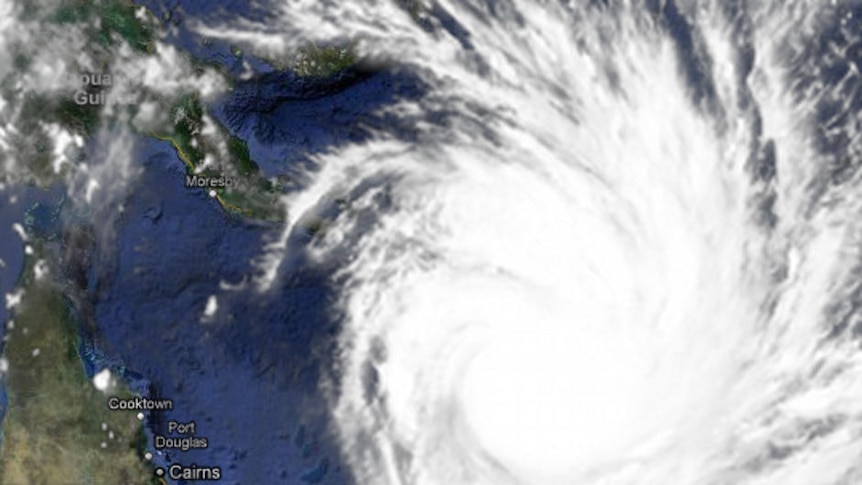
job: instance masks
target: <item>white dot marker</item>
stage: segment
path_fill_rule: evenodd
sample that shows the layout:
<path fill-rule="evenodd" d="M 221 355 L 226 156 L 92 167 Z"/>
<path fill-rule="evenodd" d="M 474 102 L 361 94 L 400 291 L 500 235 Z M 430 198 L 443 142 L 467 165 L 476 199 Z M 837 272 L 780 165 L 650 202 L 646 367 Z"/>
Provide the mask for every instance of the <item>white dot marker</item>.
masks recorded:
<path fill-rule="evenodd" d="M 107 443 L 105 442 L 101 442 L 101 448 L 107 448 Z"/>
<path fill-rule="evenodd" d="M 213 198 L 214 198 L 218 195 L 217 194 L 215 190 L 210 190 L 209 192 L 209 196 Z"/>
<path fill-rule="evenodd" d="M 106 431 L 108 427 L 107 424 L 108 423 L 103 422 L 102 424 L 101 422 L 101 427 L 102 431 Z"/>
<path fill-rule="evenodd" d="M 149 461 L 150 459 L 151 461 L 153 457 L 152 453 L 148 452 L 146 454 L 145 452 L 144 458 Z"/>
<path fill-rule="evenodd" d="M 40 349 L 38 348 L 37 348 L 32 351 L 32 355 L 33 357 L 37 357 L 40 353 Z"/>
<path fill-rule="evenodd" d="M 144 414 L 140 412 L 137 415 L 137 419 L 141 421 L 144 419 Z"/>

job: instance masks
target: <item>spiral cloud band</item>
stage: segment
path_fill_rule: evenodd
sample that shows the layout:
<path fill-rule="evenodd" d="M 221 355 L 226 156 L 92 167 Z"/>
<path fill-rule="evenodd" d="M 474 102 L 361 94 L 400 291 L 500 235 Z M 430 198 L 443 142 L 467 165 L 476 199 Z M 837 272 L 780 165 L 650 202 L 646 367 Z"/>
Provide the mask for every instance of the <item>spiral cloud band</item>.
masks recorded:
<path fill-rule="evenodd" d="M 403 10 L 390 2 L 288 2 L 284 25 L 307 38 L 356 37 L 361 53 L 416 75 L 427 88 L 420 99 L 404 99 L 384 111 L 412 136 L 375 128 L 372 139 L 320 156 L 312 184 L 289 201 L 293 225 L 338 197 L 348 197 L 350 206 L 331 220 L 310 249 L 317 258 L 343 261 L 336 278 L 341 329 L 338 370 L 330 385 L 337 432 L 358 483 L 387 485 L 746 484 L 862 484 L 862 366 L 858 297 L 862 211 L 857 163 L 860 147 L 859 7 L 843 2 L 562 2 L 444 0 Z M 263 34 L 256 40 L 262 50 L 278 44 Z M 239 31 L 221 33 L 248 41 Z"/>

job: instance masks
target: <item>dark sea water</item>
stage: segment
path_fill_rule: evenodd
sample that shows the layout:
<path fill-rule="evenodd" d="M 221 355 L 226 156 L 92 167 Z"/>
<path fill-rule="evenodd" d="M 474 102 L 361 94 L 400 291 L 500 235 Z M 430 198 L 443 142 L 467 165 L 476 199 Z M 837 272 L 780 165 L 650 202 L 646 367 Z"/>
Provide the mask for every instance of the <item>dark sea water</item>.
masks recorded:
<path fill-rule="evenodd" d="M 258 270 L 252 262 L 261 255 L 266 243 L 277 238 L 282 228 L 231 216 L 203 192 L 183 187 L 184 167 L 169 144 L 145 138 L 137 140 L 136 163 L 143 167 L 115 220 L 102 222 L 113 227 L 110 238 L 100 240 L 94 248 L 87 284 L 93 310 L 93 333 L 85 336 L 82 352 L 90 375 L 107 366 L 117 369 L 132 386 L 149 397 L 173 399 L 174 411 L 147 414 L 148 443 L 157 434 L 165 434 L 168 421 L 196 422 L 197 438 L 207 438 L 210 447 L 203 450 L 154 452 L 157 466 L 178 464 L 221 467 L 223 484 L 292 483 L 351 484 L 332 440 L 323 393 L 318 387 L 322 370 L 329 368 L 336 327 L 328 308 L 329 291 L 323 283 L 329 269 L 310 266 L 301 256 L 282 269 L 275 287 L 262 294 L 250 283 Z M 237 76 L 249 64 L 256 74 L 250 81 L 236 81 L 234 90 L 209 108 L 230 131 L 248 141 L 252 156 L 268 176 L 288 173 L 300 167 L 308 155 L 367 135 L 355 128 L 360 122 L 380 123 L 368 114 L 399 96 L 415 96 L 420 91 L 414 79 L 383 71 L 352 73 L 340 82 L 315 86 L 301 85 L 292 75 L 280 73 L 251 55 L 235 56 L 228 44 L 203 39 L 190 30 L 190 19 L 217 20 L 240 13 L 249 18 L 266 12 L 251 12 L 247 2 L 141 2 L 166 21 L 170 31 L 163 40 L 191 56 L 223 67 L 227 76 Z M 209 297 L 216 297 L 219 306 L 214 316 L 202 318 Z M 11 239 L 10 248 L 21 252 L 20 240 Z M 291 240 L 298 247 L 305 242 L 302 235 Z M 5 259 L 20 269 L 20 258 Z"/>
<path fill-rule="evenodd" d="M 173 399 L 174 411 L 148 414 L 146 422 L 149 445 L 156 434 L 165 434 L 168 421 L 196 422 L 197 437 L 209 440 L 205 450 L 154 452 L 156 465 L 220 466 L 225 484 L 288 483 L 351 484 L 332 439 L 323 393 L 319 388 L 321 373 L 330 367 L 337 326 L 328 311 L 329 289 L 323 284 L 331 269 L 312 266 L 299 255 L 280 268 L 276 286 L 261 294 L 251 282 L 258 269 L 253 262 L 284 229 L 232 216 L 201 191 L 183 187 L 184 167 L 168 143 L 140 138 L 134 158 L 144 171 L 133 183 L 115 220 L 101 221 L 112 230 L 94 246 L 87 286 L 92 308 L 92 330 L 82 332 L 84 364 L 91 375 L 107 366 L 119 371 L 133 387 L 148 397 Z M 217 21 L 239 13 L 252 18 L 266 12 L 251 12 L 246 2 L 142 2 L 170 26 L 164 41 L 195 58 L 219 65 L 230 78 L 251 66 L 255 76 L 244 81 L 233 79 L 234 90 L 208 107 L 223 125 L 248 142 L 252 157 L 268 177 L 299 171 L 309 156 L 345 143 L 360 141 L 369 134 L 357 126 L 376 126 L 393 121 L 371 115 L 380 106 L 420 94 L 422 88 L 414 77 L 380 69 L 352 72 L 333 82 L 305 83 L 247 54 L 235 57 L 229 44 L 200 38 L 189 28 L 193 19 Z M 202 318 L 210 296 L 218 302 L 215 316 Z M 290 241 L 300 255 L 305 241 L 301 234 Z M 19 268 L 21 259 L 8 259 Z M 20 240 L 12 244 L 20 252 Z"/>
<path fill-rule="evenodd" d="M 166 421 L 197 422 L 197 437 L 206 437 L 211 445 L 205 450 L 166 453 L 155 458 L 158 464 L 180 463 L 222 467 L 224 483 L 346 483 L 326 436 L 327 424 L 310 410 L 322 409 L 322 397 L 316 388 L 322 351 L 331 330 L 324 315 L 326 291 L 313 272 L 298 269 L 277 288 L 261 296 L 249 282 L 254 270 L 252 261 L 268 238 L 275 237 L 279 228 L 236 219 L 201 191 L 184 188 L 182 165 L 168 144 L 146 140 L 137 156 L 145 170 L 124 202 L 124 211 L 117 222 L 115 247 L 99 247 L 92 268 L 95 291 L 94 300 L 100 350 L 109 358 L 121 360 L 130 377 L 149 383 L 148 395 L 174 399 L 174 411 L 150 415 L 147 422 L 152 434 L 163 434 Z M 209 296 L 217 297 L 218 309 L 213 318 L 201 319 Z M 223 284 L 244 289 L 224 290 Z"/>
<path fill-rule="evenodd" d="M 202 191 L 183 187 L 184 167 L 169 143 L 138 137 L 133 164 L 143 170 L 118 203 L 123 210 L 91 222 L 103 228 L 85 260 L 86 311 L 81 314 L 83 355 L 90 376 L 107 365 L 116 371 L 144 396 L 174 400 L 174 410 L 146 415 L 147 441 L 166 432 L 168 421 L 196 422 L 196 437 L 209 440 L 209 448 L 167 452 L 152 449 L 157 465 L 220 466 L 225 484 L 350 484 L 355 483 L 332 436 L 331 406 L 321 386 L 324 374 L 337 368 L 336 338 L 342 332 L 333 302 L 338 295 L 328 286 L 335 268 L 304 257 L 303 246 L 308 242 L 300 227 L 290 239 L 288 252 L 273 286 L 263 293 L 254 283 L 261 270 L 261 256 L 285 228 L 231 215 Z M 216 65 L 231 82 L 231 91 L 209 103 L 208 110 L 233 134 L 247 140 L 252 157 L 267 176 L 298 174 L 314 164 L 313 157 L 349 146 L 372 144 L 381 132 L 406 144 L 414 143 L 414 126 L 420 122 L 444 127 L 458 112 L 475 110 L 478 120 L 490 119 L 481 96 L 466 110 L 462 97 L 432 105 L 427 96 L 435 79 L 394 66 L 363 66 L 332 79 L 309 81 L 277 70 L 248 52 L 239 55 L 224 41 L 201 38 L 193 30 L 198 21 L 210 25 L 228 24 L 238 17 L 265 23 L 269 12 L 251 7 L 249 1 L 141 1 L 165 22 L 168 32 L 163 41 L 195 59 Z M 776 184 L 776 142 L 763 138 L 767 109 L 758 106 L 748 81 L 755 58 L 751 32 L 754 26 L 740 2 L 728 2 L 723 8 L 735 40 L 737 105 L 722 105 L 720 83 L 710 71 L 713 62 L 705 46 L 706 33 L 686 16 L 682 2 L 649 1 L 644 4 L 658 30 L 670 40 L 682 79 L 679 93 L 674 88 L 653 96 L 686 97 L 685 111 L 670 101 L 654 123 L 671 127 L 677 110 L 698 115 L 679 118 L 714 121 L 719 127 L 735 117 L 747 120 L 739 130 L 749 134 L 751 142 L 740 149 L 752 171 L 748 176 Z M 856 131 L 834 128 L 852 124 L 852 115 L 862 106 L 862 92 L 857 83 L 842 82 L 850 71 L 859 71 L 862 45 L 841 32 L 858 32 L 862 8 L 853 3 L 834 15 L 834 24 L 793 53 L 792 46 L 778 48 L 783 57 L 796 60 L 785 66 L 794 83 L 790 94 L 820 91 L 830 94 L 811 104 L 819 128 L 814 136 L 824 174 L 809 181 L 813 193 L 829 184 L 840 185 L 853 177 L 859 164 L 851 163 Z M 15 222 L 41 233 L 43 239 L 52 235 L 52 209 L 62 198 L 60 194 L 25 188 L 0 191 L 0 293 L 10 293 L 24 268 L 24 242 L 11 228 Z M 436 11 L 441 27 L 456 37 L 466 53 L 474 50 L 469 25 Z M 403 117 L 383 114 L 381 109 L 405 99 L 416 101 L 419 113 Z M 341 429 L 358 430 L 356 436 L 374 428 L 367 423 L 364 429 L 350 413 L 341 415 Z M 773 225 L 780 223 L 765 203 L 761 219 Z M 612 133 L 607 133 L 610 148 L 596 154 L 618 156 Z M 605 125 L 605 118 L 579 120 L 578 126 Z M 657 234 L 676 221 L 658 219 Z M 843 58 L 831 55 L 834 45 L 845 46 Z M 204 315 L 212 298 L 218 305 L 213 315 Z M 9 317 L 5 305 L 0 305 L 0 323 Z M 611 32 L 622 41 L 631 31 Z M 852 293 L 855 316 L 859 291 Z M 73 217 L 66 221 L 68 229 L 79 223 Z M 854 335 L 862 334 L 862 324 L 855 323 Z M 666 160 L 649 160 L 661 169 Z M 381 293 L 399 284 L 380 285 Z M 447 66 L 440 65 L 441 77 L 446 78 Z M 626 115 L 614 119 L 626 127 Z M 841 331 L 853 322 L 834 325 Z"/>

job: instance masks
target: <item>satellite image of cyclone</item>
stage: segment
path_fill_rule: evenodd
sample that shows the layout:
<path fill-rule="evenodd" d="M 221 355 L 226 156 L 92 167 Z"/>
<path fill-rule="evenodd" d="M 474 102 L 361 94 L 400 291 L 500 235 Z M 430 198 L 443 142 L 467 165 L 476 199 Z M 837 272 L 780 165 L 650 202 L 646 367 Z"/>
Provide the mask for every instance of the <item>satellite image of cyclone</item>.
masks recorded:
<path fill-rule="evenodd" d="M 862 0 L 0 0 L 0 485 L 862 485 Z"/>

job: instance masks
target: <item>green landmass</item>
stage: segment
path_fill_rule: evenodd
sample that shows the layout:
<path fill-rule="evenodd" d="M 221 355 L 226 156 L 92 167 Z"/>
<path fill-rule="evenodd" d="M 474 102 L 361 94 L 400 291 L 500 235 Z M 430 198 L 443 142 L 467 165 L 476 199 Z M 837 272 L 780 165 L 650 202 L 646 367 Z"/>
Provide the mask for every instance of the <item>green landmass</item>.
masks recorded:
<path fill-rule="evenodd" d="M 108 411 L 106 404 L 107 396 L 97 389 L 85 374 L 78 352 L 79 344 L 74 317 L 59 288 L 46 276 L 38 281 L 33 275 L 34 256 L 30 258 L 20 286 L 24 293 L 23 301 L 14 311 L 14 327 L 7 331 L 9 338 L 4 347 L 4 358 L 8 364 L 5 380 L 8 396 L 8 407 L 3 425 L 4 435 L 0 456 L 0 483 L 9 485 L 124 484 L 153 484 L 153 469 L 141 460 L 142 425 L 133 413 Z M 130 398 L 131 392 L 119 382 L 111 394 Z"/>
<path fill-rule="evenodd" d="M 318 78 L 323 79 L 333 77 L 356 65 L 357 59 L 354 43 L 346 43 L 330 45 L 321 45 L 310 43 L 296 50 L 275 54 L 268 52 L 254 52 L 258 59 L 262 60 L 278 71 L 290 71 L 303 78 Z M 240 57 L 245 54 L 239 46 L 231 46 L 231 52 L 236 57 Z"/>
<path fill-rule="evenodd" d="M 171 143 L 184 163 L 188 174 L 209 177 L 231 176 L 240 179 L 240 185 L 230 188 L 216 188 L 217 198 L 226 210 L 256 219 L 278 221 L 284 219 L 284 211 L 278 200 L 283 191 L 280 182 L 264 178 L 258 166 L 251 158 L 246 142 L 233 135 L 214 118 L 210 117 L 216 128 L 215 136 L 202 136 L 205 108 L 195 93 L 157 100 L 169 115 L 165 121 L 148 133 Z M 30 179 L 42 185 L 50 185 L 65 176 L 54 172 L 54 143 L 46 125 L 54 124 L 85 139 L 89 139 L 105 126 L 121 121 L 117 111 L 109 120 L 101 105 L 79 104 L 74 101 L 75 84 L 62 92 L 48 93 L 15 93 L 18 89 L 10 76 L 0 86 L 7 98 L 21 100 L 18 123 L 22 136 L 9 138 Z M 47 21 L 49 25 L 69 26 L 82 29 L 89 40 L 87 50 L 94 59 L 101 59 L 103 73 L 109 73 L 115 47 L 124 41 L 143 56 L 150 53 L 160 22 L 150 11 L 127 0 L 69 0 L 54 6 L 28 6 L 21 16 L 32 21 Z M 348 48 L 311 46 L 302 53 L 302 61 L 295 66 L 300 75 L 314 77 L 331 76 L 356 62 Z M 26 50 L 13 46 L 15 65 L 26 71 L 31 63 Z M 220 67 L 193 60 L 196 71 Z M 90 94 L 98 94 L 104 87 L 87 85 L 82 88 Z M 208 156 L 217 163 L 202 170 L 202 162 Z M 129 106 L 125 114 L 134 113 L 135 106 Z M 235 55 L 243 55 L 239 49 L 234 49 Z M 147 18 L 139 17 L 142 8 Z"/>
<path fill-rule="evenodd" d="M 55 174 L 51 162 L 54 143 L 44 125 L 56 124 L 66 130 L 86 138 L 95 134 L 104 122 L 101 105 L 80 105 L 74 101 L 73 92 L 81 86 L 71 85 L 67 89 L 54 93 L 26 92 L 27 86 L 20 85 L 16 80 L 18 74 L 26 73 L 31 68 L 33 51 L 31 45 L 19 43 L 9 46 L 17 74 L 5 77 L 0 85 L 5 100 L 18 100 L 20 111 L 15 122 L 17 130 L 10 137 L 9 143 L 13 146 L 15 155 L 27 170 L 21 174 L 5 174 L 34 181 L 42 185 L 51 185 L 63 174 Z M 143 7 L 135 5 L 128 0 L 68 0 L 54 4 L 39 2 L 26 2 L 18 15 L 17 21 L 45 24 L 45 35 L 51 36 L 52 29 L 80 29 L 88 40 L 86 49 L 91 58 L 102 64 L 103 72 L 109 72 L 114 48 L 124 42 L 140 53 L 148 53 L 156 38 L 158 20 Z M 84 89 L 91 94 L 97 94 L 101 88 L 89 86 Z M 141 19 L 137 13 L 144 8 L 145 18 Z"/>
<path fill-rule="evenodd" d="M 220 152 L 207 137 L 202 136 L 205 109 L 196 94 L 182 97 L 170 107 L 170 117 L 173 123 L 169 133 L 154 133 L 157 138 L 170 142 L 185 165 L 187 174 L 215 178 L 226 176 L 238 177 L 240 183 L 237 187 L 215 189 L 219 201 L 225 209 L 246 216 L 262 220 L 279 221 L 284 218 L 284 211 L 278 202 L 282 191 L 278 185 L 262 176 L 259 167 L 251 158 L 246 142 L 238 137 L 232 135 L 213 117 L 208 118 L 215 126 L 218 135 L 215 139 L 226 140 L 227 157 L 216 155 Z M 211 154 L 218 165 L 201 168 L 207 154 Z"/>
<path fill-rule="evenodd" d="M 73 102 L 71 90 L 67 95 L 54 96 L 32 93 L 25 94 L 21 102 L 20 115 L 16 124 L 17 130 L 9 136 L 7 143 L 25 171 L 21 173 L 7 174 L 16 177 L 21 177 L 43 186 L 48 186 L 62 179 L 66 174 L 63 169 L 57 174 L 53 165 L 55 140 L 53 140 L 47 126 L 53 124 L 84 138 L 88 138 L 98 130 L 102 123 L 101 106 L 79 105 Z M 0 178 L 6 175 L 0 170 Z M 12 96 L 5 96 L 8 100 Z"/>
<path fill-rule="evenodd" d="M 332 77 L 356 64 L 356 56 L 351 46 L 327 46 L 321 47 L 313 44 L 300 50 L 297 55 L 294 63 L 292 69 L 296 74 L 302 77 L 323 78 Z"/>
<path fill-rule="evenodd" d="M 51 19 L 60 24 L 74 24 L 85 23 L 85 30 L 91 41 L 106 47 L 113 46 L 116 42 L 117 38 L 121 38 L 133 48 L 142 52 L 147 52 L 151 47 L 155 34 L 153 25 L 141 21 L 136 15 L 141 8 L 149 18 L 154 19 L 144 7 L 135 5 L 130 0 L 73 0 L 62 3 Z"/>

